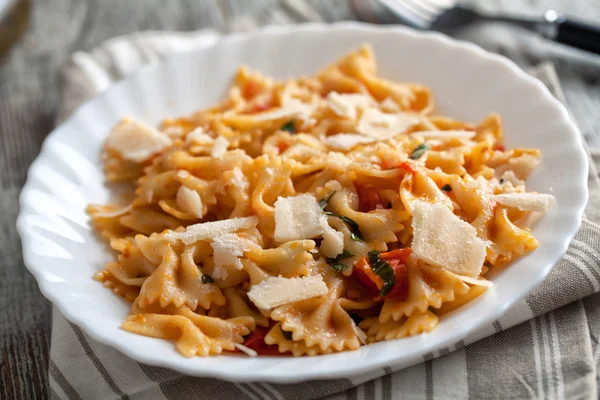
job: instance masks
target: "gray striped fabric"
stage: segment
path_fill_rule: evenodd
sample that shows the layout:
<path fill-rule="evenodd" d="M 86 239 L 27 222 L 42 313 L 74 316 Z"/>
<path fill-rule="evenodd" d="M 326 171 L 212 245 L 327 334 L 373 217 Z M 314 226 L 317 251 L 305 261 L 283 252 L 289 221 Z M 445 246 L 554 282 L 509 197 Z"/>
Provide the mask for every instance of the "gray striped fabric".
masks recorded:
<path fill-rule="evenodd" d="M 531 295 L 511 309 L 505 316 L 449 348 L 423 355 L 423 362 L 397 372 L 390 366 L 352 380 L 314 381 L 288 385 L 265 383 L 232 383 L 213 379 L 188 377 L 170 370 L 139 364 L 111 348 L 94 341 L 54 310 L 49 372 L 51 398 L 86 399 L 106 398 L 173 399 L 191 398 L 206 399 L 378 399 L 407 398 L 413 399 L 512 398 L 597 398 L 597 367 L 600 355 L 600 218 L 600 183 L 597 170 L 600 154 L 589 154 L 592 160 L 589 183 L 590 202 L 580 230 L 573 241 L 566 256 L 559 262 L 541 286 Z M 186 34 L 168 33 L 127 36 L 112 41 L 89 53 L 77 53 L 64 71 L 65 84 L 61 116 L 66 116 L 74 106 L 144 63 L 158 59 L 173 51 L 199 46 L 219 39 L 214 30 L 200 34 Z M 553 63 L 544 63 L 530 71 L 546 84 L 559 99 L 565 101 Z M 314 19 L 311 9 L 298 7 L 304 2 L 290 2 L 298 19 Z M 518 61 L 531 55 L 518 46 L 508 46 L 503 51 Z M 275 15 L 263 15 L 265 22 L 290 22 L 284 13 Z M 253 28 L 257 20 L 239 20 L 235 22 L 235 29 Z M 548 57 L 561 69 L 561 55 L 550 51 Z M 488 35 L 477 42 L 489 48 L 494 42 Z M 118 51 L 128 51 L 130 64 L 124 64 Z M 582 113 L 575 97 L 573 113 L 577 118 Z M 572 81 L 566 81 L 567 97 L 573 96 Z M 511 35 L 501 35 L 500 42 Z M 583 126 L 584 134 L 592 133 Z M 130 57 L 133 51 L 139 57 Z M 593 70 L 599 76 L 600 68 Z M 594 123 L 583 118 L 586 124 Z M 593 68 L 587 63 L 583 68 Z"/>

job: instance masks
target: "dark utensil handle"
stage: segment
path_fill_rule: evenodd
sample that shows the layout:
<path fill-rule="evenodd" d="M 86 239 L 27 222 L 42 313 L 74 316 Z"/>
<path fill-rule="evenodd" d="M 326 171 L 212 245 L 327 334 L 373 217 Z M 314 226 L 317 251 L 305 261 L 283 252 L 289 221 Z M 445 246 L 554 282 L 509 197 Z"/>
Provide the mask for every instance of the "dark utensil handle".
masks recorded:
<path fill-rule="evenodd" d="M 557 31 L 555 41 L 593 52 L 600 55 L 600 26 L 594 25 L 568 17 L 564 17 L 557 21 Z"/>

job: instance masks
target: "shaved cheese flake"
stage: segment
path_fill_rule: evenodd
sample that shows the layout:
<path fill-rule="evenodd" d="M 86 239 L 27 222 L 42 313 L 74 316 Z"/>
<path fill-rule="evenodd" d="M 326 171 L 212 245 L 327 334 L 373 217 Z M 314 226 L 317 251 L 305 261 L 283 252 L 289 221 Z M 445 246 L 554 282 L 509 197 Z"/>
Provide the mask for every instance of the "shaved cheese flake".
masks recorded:
<path fill-rule="evenodd" d="M 211 275 L 211 276 L 214 280 L 218 280 L 222 279 L 223 280 L 227 278 L 228 274 L 226 269 L 222 266 L 215 266 Z"/>
<path fill-rule="evenodd" d="M 444 131 L 440 130 L 438 131 L 432 130 L 428 131 L 418 131 L 410 133 L 413 135 L 418 135 L 426 139 L 436 139 L 440 140 L 449 139 L 464 139 L 466 140 L 471 139 L 476 136 L 476 132 L 472 131 L 464 130 L 446 130 Z"/>
<path fill-rule="evenodd" d="M 113 211 L 107 211 L 95 212 L 93 215 L 94 218 L 112 218 L 123 215 L 124 214 L 130 211 L 133 207 L 131 204 L 127 206 Z"/>
<path fill-rule="evenodd" d="M 347 93 L 343 94 L 338 94 L 344 101 L 349 103 L 360 109 L 366 109 L 377 105 L 376 101 L 370 96 L 368 94 L 352 93 Z"/>
<path fill-rule="evenodd" d="M 320 224 L 323 229 L 323 239 L 321 243 L 320 248 L 326 256 L 334 258 L 338 255 L 343 252 L 344 248 L 344 237 L 343 233 L 336 230 L 329 226 L 327 219 L 323 214 L 320 220 Z"/>
<path fill-rule="evenodd" d="M 492 199 L 504 206 L 518 209 L 524 211 L 546 212 L 549 208 L 553 207 L 556 201 L 554 196 L 549 194 L 529 193 L 510 193 L 506 194 L 498 194 L 493 196 Z"/>
<path fill-rule="evenodd" d="M 199 218 L 203 218 L 203 206 L 201 198 L 197 191 L 188 188 L 182 185 L 178 190 L 176 196 L 176 202 L 179 208 L 185 212 L 189 213 Z"/>
<path fill-rule="evenodd" d="M 184 132 L 183 128 L 180 126 L 175 126 L 169 126 L 162 130 L 162 132 L 172 138 L 178 138 L 182 136 L 183 136 Z"/>
<path fill-rule="evenodd" d="M 259 250 L 260 248 L 257 244 L 247 239 L 239 237 L 239 236 L 233 233 L 226 233 L 214 237 L 211 244 L 213 251 L 214 262 L 216 267 L 225 266 L 234 266 L 236 269 L 241 270 L 242 266 L 240 259 L 246 251 Z"/>
<path fill-rule="evenodd" d="M 314 196 L 310 194 L 303 194 L 296 196 L 287 198 L 279 197 L 275 204 L 275 230 L 274 237 L 277 242 L 282 243 L 293 240 L 299 240 L 311 238 L 318 236 L 323 233 L 323 229 L 320 224 L 320 218 L 323 214 L 322 210 Z"/>
<path fill-rule="evenodd" d="M 154 155 L 164 150 L 172 145 L 172 140 L 166 134 L 143 122 L 130 118 L 125 118 L 115 126 L 106 141 L 107 147 L 116 151 L 125 159 L 138 163 L 144 162 L 149 159 Z"/>
<path fill-rule="evenodd" d="M 388 97 L 383 100 L 380 105 L 381 109 L 387 112 L 396 113 L 400 112 L 402 111 L 400 107 L 398 105 L 391 97 Z"/>
<path fill-rule="evenodd" d="M 327 99 L 327 105 L 334 113 L 343 118 L 354 120 L 357 116 L 356 106 L 346 99 L 341 95 L 334 91 L 328 94 Z"/>
<path fill-rule="evenodd" d="M 475 228 L 455 215 L 445 206 L 441 204 L 433 204 L 419 200 L 415 203 L 412 225 L 414 233 L 412 245 L 413 253 L 415 257 L 423 260 L 432 265 L 442 267 L 456 274 L 475 278 L 479 276 L 486 256 L 486 244 L 477 237 L 477 232 Z"/>
<path fill-rule="evenodd" d="M 286 304 L 324 295 L 328 293 L 328 289 L 320 274 L 319 275 L 296 278 L 272 277 L 263 281 L 256 285 L 254 285 L 248 293 L 248 297 L 259 309 L 268 310 Z"/>
<path fill-rule="evenodd" d="M 191 244 L 201 240 L 205 240 L 222 234 L 235 232 L 242 229 L 248 229 L 257 225 L 259 221 L 258 216 L 250 216 L 252 217 L 234 218 L 225 220 L 210 222 L 200 223 L 188 226 L 185 230 L 181 232 L 168 231 L 163 235 L 168 239 L 180 240 L 185 244 Z"/>
<path fill-rule="evenodd" d="M 255 357 L 259 354 L 256 351 L 248 347 L 238 343 L 234 343 L 234 347 L 251 357 Z"/>
<path fill-rule="evenodd" d="M 239 167 L 236 166 L 232 171 L 232 176 L 231 181 L 230 181 L 232 185 L 242 190 L 246 190 L 249 186 L 249 182 L 248 180 Z"/>
<path fill-rule="evenodd" d="M 212 148 L 211 152 L 211 156 L 215 158 L 221 158 L 226 152 L 229 145 L 229 141 L 224 137 L 222 136 L 218 136 L 220 137 L 217 137 Z"/>
<path fill-rule="evenodd" d="M 485 287 L 492 287 L 494 286 L 493 282 L 490 281 L 485 279 L 478 279 L 461 275 L 455 274 L 459 279 L 468 284 Z"/>
<path fill-rule="evenodd" d="M 420 122 L 420 118 L 415 115 L 406 113 L 390 114 L 384 113 L 377 109 L 371 108 L 365 111 L 360 119 L 357 127 L 357 131 L 362 134 L 381 140 L 389 139 L 404 132 L 414 125 Z"/>
<path fill-rule="evenodd" d="M 337 150 L 349 150 L 356 146 L 360 144 L 370 143 L 375 140 L 372 138 L 357 134 L 347 133 L 342 133 L 334 135 L 325 137 L 325 141 L 328 145 L 330 147 Z"/>
<path fill-rule="evenodd" d="M 199 145 L 211 145 L 214 143 L 214 139 L 212 137 L 205 133 L 203 127 L 197 127 L 192 131 L 187 134 L 185 141 L 188 145 L 192 144 Z"/>

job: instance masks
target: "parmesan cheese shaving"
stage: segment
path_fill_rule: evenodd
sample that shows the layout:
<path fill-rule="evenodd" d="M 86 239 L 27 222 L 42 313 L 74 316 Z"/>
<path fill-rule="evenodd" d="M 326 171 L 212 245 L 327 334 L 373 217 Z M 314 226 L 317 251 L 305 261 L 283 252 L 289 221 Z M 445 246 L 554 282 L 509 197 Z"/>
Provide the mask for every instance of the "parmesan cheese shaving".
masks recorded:
<path fill-rule="evenodd" d="M 455 274 L 459 279 L 468 284 L 475 285 L 475 286 L 492 287 L 494 286 L 493 282 L 490 281 L 485 279 L 478 279 L 461 275 Z"/>
<path fill-rule="evenodd" d="M 476 136 L 476 132 L 472 131 L 464 130 L 451 130 L 439 131 L 431 130 L 429 131 L 417 131 L 410 133 L 413 135 L 417 135 L 422 137 L 426 139 L 436 139 L 440 140 L 449 139 L 464 139 L 466 140 L 471 139 Z"/>
<path fill-rule="evenodd" d="M 357 111 L 355 105 L 353 104 L 338 93 L 334 91 L 329 93 L 327 97 L 327 105 L 334 113 L 343 118 L 354 120 L 357 115 Z"/>
<path fill-rule="evenodd" d="M 432 204 L 419 200 L 415 203 L 412 225 L 414 233 L 412 245 L 413 254 L 417 258 L 423 260 L 432 265 L 442 267 L 456 274 L 475 278 L 479 276 L 486 256 L 486 244 L 477 237 L 477 232 L 475 228 L 457 216 L 445 206 L 441 204 Z"/>
<path fill-rule="evenodd" d="M 324 295 L 329 291 L 320 274 L 319 275 L 296 278 L 272 277 L 263 281 L 256 285 L 254 285 L 248 293 L 248 297 L 259 309 L 268 310 L 286 304 Z"/>
<path fill-rule="evenodd" d="M 325 137 L 325 141 L 328 145 L 330 147 L 337 150 L 349 150 L 356 146 L 360 144 L 371 143 L 375 140 L 369 137 L 363 136 L 358 134 L 346 133 L 341 133 L 334 135 Z"/>
<path fill-rule="evenodd" d="M 549 208 L 553 207 L 556 201 L 554 196 L 548 194 L 530 193 L 510 193 L 508 194 L 499 194 L 492 197 L 493 200 L 502 205 L 508 207 L 516 208 L 523 211 L 547 212 Z"/>
<path fill-rule="evenodd" d="M 215 158 L 222 158 L 222 157 L 226 152 L 229 145 L 229 141 L 224 137 L 222 136 L 218 136 L 220 137 L 217 137 L 212 148 L 211 152 L 211 156 Z"/>
<path fill-rule="evenodd" d="M 245 252 L 253 250 L 260 250 L 260 246 L 250 240 L 240 237 L 233 233 L 225 233 L 213 238 L 211 245 L 213 252 L 214 262 L 216 267 L 227 266 L 234 266 L 236 269 L 241 270 L 242 266 L 240 259 L 244 254 Z"/>
<path fill-rule="evenodd" d="M 133 207 L 131 204 L 127 206 L 113 211 L 100 212 L 96 212 L 93 214 L 94 218 L 113 218 L 124 214 L 130 211 Z"/>
<path fill-rule="evenodd" d="M 320 219 L 323 214 L 323 212 L 314 196 L 310 194 L 302 194 L 297 196 L 284 198 L 280 196 L 275 203 L 275 228 L 274 237 L 277 242 L 282 243 L 293 240 L 299 240 L 311 238 L 318 236 L 323 233 L 323 229 L 320 224 Z"/>
<path fill-rule="evenodd" d="M 234 347 L 251 357 L 255 357 L 259 354 L 256 351 L 248 347 L 238 343 L 234 343 Z"/>
<path fill-rule="evenodd" d="M 203 206 L 201 198 L 197 191 L 188 188 L 184 186 L 180 186 L 177 192 L 176 197 L 176 202 L 179 208 L 185 212 L 189 213 L 199 218 L 203 218 Z"/>
<path fill-rule="evenodd" d="M 205 133 L 203 127 L 197 127 L 192 131 L 187 134 L 185 139 L 185 143 L 189 145 L 191 144 L 200 145 L 211 145 L 214 143 L 214 139 L 212 137 Z"/>
<path fill-rule="evenodd" d="M 404 132 L 414 125 L 420 122 L 420 118 L 418 116 L 406 113 L 392 114 L 386 114 L 377 109 L 370 108 L 365 111 L 360 119 L 357 127 L 357 131 L 362 134 L 381 140 L 389 139 Z"/>
<path fill-rule="evenodd" d="M 172 145 L 172 140 L 164 133 L 156 129 L 149 125 L 131 118 L 125 118 L 115 126 L 106 141 L 106 147 L 118 152 L 124 159 L 138 163 L 144 162 L 149 159 L 154 155 L 164 150 Z"/>
<path fill-rule="evenodd" d="M 215 237 L 222 234 L 235 232 L 242 229 L 248 229 L 257 225 L 259 221 L 258 216 L 252 216 L 250 217 L 236 218 L 211 222 L 200 223 L 188 226 L 184 231 L 180 232 L 168 231 L 163 235 L 168 239 L 180 240 L 185 244 L 191 244 L 201 240 L 204 240 Z"/>
<path fill-rule="evenodd" d="M 323 239 L 320 246 L 321 251 L 328 257 L 334 258 L 341 253 L 344 249 L 344 237 L 343 233 L 336 230 L 329 226 L 326 216 L 323 215 L 320 219 L 320 224 L 323 230 Z"/>

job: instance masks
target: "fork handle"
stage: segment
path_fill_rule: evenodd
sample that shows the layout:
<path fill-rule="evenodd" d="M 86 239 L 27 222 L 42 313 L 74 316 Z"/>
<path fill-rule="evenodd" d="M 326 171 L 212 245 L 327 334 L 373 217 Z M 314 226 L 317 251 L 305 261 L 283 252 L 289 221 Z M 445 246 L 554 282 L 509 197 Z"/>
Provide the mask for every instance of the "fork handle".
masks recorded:
<path fill-rule="evenodd" d="M 568 17 L 563 16 L 557 13 L 553 10 L 548 10 L 544 17 L 548 27 L 542 32 L 548 37 L 558 42 L 599 54 L 600 54 L 600 26 L 592 24 Z"/>

